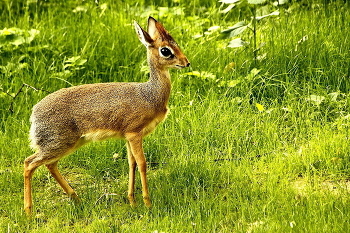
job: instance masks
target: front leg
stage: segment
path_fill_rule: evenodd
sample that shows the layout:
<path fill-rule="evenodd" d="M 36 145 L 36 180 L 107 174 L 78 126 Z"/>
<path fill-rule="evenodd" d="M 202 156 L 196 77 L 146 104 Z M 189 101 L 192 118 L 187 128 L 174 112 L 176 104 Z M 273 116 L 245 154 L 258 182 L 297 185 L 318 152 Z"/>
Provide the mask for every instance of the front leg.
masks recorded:
<path fill-rule="evenodd" d="M 126 143 L 127 149 L 128 158 L 129 168 L 129 180 L 128 195 L 128 199 L 132 207 L 136 206 L 136 203 L 134 195 L 135 179 L 136 162 L 131 150 L 130 143 L 128 142 Z"/>
<path fill-rule="evenodd" d="M 147 207 L 151 207 L 151 203 L 149 195 L 147 180 L 146 174 L 147 166 L 142 144 L 142 137 L 140 133 L 129 133 L 126 138 L 127 138 L 130 148 L 130 150 L 138 167 L 140 173 L 142 186 L 142 192 L 144 203 Z M 130 199 L 130 194 L 134 194 L 133 193 L 133 189 L 134 183 L 129 184 L 129 191 L 132 191 L 132 192 L 128 194 Z M 130 168 L 130 175 L 132 172 L 133 183 L 134 181 L 134 169 L 133 172 Z"/>

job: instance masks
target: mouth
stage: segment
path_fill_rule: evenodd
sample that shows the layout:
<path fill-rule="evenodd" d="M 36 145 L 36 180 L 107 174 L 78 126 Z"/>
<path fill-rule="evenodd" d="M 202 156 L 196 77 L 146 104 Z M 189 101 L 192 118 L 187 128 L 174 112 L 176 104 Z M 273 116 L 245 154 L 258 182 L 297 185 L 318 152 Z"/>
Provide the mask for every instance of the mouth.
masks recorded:
<path fill-rule="evenodd" d="M 180 69 L 182 69 L 186 67 L 186 66 L 179 65 L 175 65 L 175 68 Z"/>

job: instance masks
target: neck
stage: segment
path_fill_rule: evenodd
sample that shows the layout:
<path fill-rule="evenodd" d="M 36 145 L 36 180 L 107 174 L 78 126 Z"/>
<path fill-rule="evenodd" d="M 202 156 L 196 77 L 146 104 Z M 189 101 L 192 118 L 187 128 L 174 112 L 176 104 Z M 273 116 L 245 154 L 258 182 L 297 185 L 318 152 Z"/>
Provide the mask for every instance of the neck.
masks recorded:
<path fill-rule="evenodd" d="M 152 89 L 155 96 L 159 102 L 160 106 L 161 105 L 167 106 L 169 98 L 171 89 L 171 81 L 170 74 L 168 69 L 163 69 L 159 68 L 157 63 L 153 63 L 149 60 L 150 73 L 150 77 L 148 82 L 147 83 Z"/>

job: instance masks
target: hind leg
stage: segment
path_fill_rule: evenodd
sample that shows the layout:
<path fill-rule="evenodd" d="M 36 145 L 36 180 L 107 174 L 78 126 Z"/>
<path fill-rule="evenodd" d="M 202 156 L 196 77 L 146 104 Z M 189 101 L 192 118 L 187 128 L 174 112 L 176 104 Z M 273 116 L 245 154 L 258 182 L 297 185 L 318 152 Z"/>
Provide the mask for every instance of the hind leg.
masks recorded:
<path fill-rule="evenodd" d="M 24 209 L 28 216 L 31 214 L 32 206 L 32 179 L 34 171 L 41 165 L 46 165 L 49 170 L 53 176 L 69 196 L 78 201 L 78 198 L 74 191 L 64 179 L 58 170 L 57 165 L 59 159 L 73 151 L 74 147 L 69 147 L 69 149 L 65 148 L 64 149 L 48 150 L 47 152 L 42 150 L 25 159 L 24 166 Z"/>
<path fill-rule="evenodd" d="M 68 183 L 63 177 L 60 173 L 58 169 L 58 161 L 55 162 L 50 164 L 46 164 L 46 166 L 49 170 L 51 174 L 63 189 L 67 194 L 67 195 L 75 201 L 80 201 L 80 200 L 76 193 Z"/>
<path fill-rule="evenodd" d="M 39 159 L 39 153 L 36 153 L 31 156 L 25 159 L 24 166 L 24 209 L 27 215 L 31 215 L 32 205 L 32 193 L 31 182 L 34 171 L 45 162 Z"/>

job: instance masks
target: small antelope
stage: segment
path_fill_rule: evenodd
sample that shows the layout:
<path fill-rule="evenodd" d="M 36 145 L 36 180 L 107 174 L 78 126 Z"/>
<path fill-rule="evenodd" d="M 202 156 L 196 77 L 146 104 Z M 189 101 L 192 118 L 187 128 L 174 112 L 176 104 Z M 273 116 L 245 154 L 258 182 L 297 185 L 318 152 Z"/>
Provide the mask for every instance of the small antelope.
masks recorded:
<path fill-rule="evenodd" d="M 37 152 L 24 160 L 24 210 L 30 216 L 32 208 L 32 200 L 31 181 L 34 171 L 44 164 L 69 197 L 75 200 L 79 200 L 78 196 L 58 170 L 58 161 L 63 157 L 72 153 L 77 149 L 88 142 L 104 140 L 110 138 L 120 138 L 126 140 L 129 168 L 129 176 L 128 199 L 132 207 L 136 204 L 134 196 L 135 170 L 137 165 L 139 170 L 141 179 L 143 200 L 147 207 L 151 207 L 146 175 L 146 163 L 142 143 L 144 137 L 153 131 L 158 124 L 167 116 L 167 106 L 171 89 L 171 83 L 169 68 L 176 68 L 181 69 L 191 65 L 175 41 L 161 24 L 149 16 L 148 23 L 148 33 L 134 21 L 134 26 L 139 39 L 147 47 L 147 57 L 150 70 L 150 76 L 149 81 L 142 83 L 108 83 L 88 84 L 61 89 L 47 96 L 34 106 L 30 120 L 31 124 L 30 135 L 31 145 Z"/>

